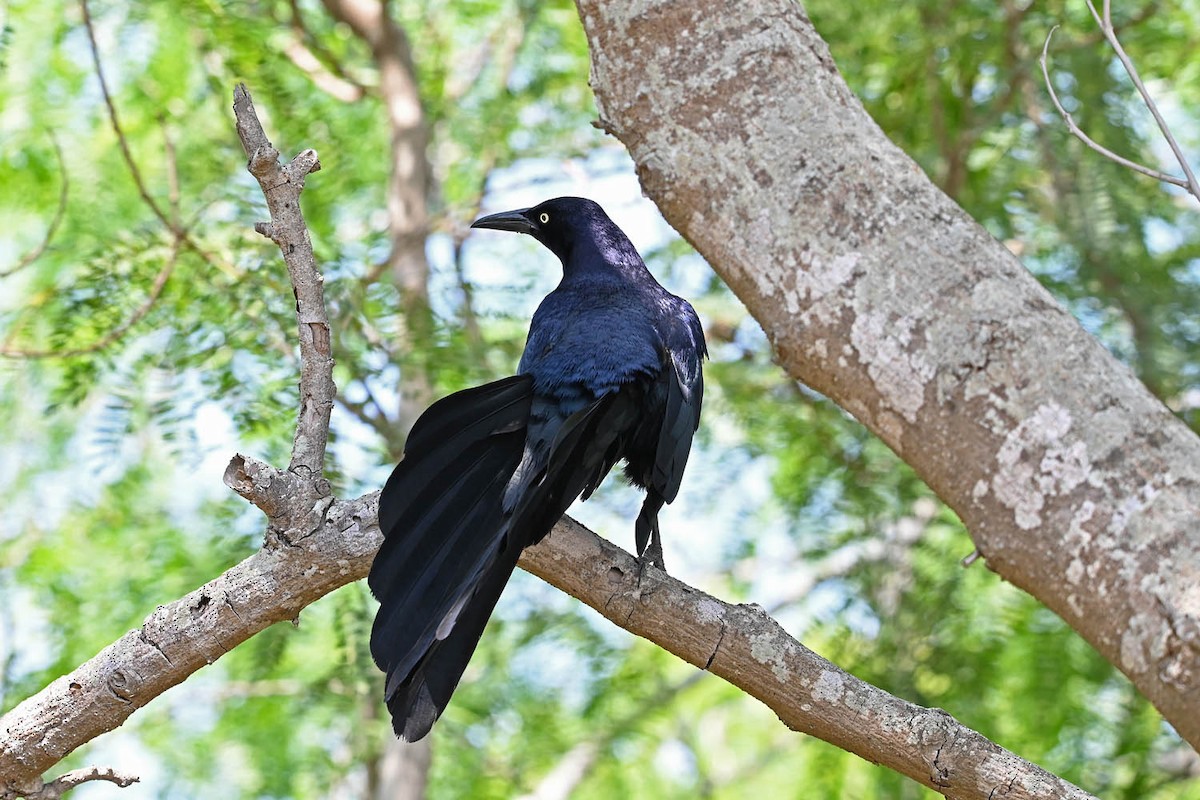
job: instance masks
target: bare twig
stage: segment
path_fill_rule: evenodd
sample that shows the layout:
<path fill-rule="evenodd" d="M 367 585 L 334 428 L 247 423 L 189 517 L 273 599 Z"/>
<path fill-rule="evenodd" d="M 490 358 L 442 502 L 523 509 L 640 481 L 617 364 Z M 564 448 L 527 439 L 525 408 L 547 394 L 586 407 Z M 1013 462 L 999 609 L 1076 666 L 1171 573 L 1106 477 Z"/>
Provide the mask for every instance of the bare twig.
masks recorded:
<path fill-rule="evenodd" d="M 0 278 L 8 277 L 36 262 L 48 248 L 63 220 L 67 206 L 69 189 L 69 180 L 64 158 L 60 147 L 54 135 L 50 132 L 49 137 L 54 148 L 60 173 L 60 192 L 56 210 L 46 230 L 42 240 L 39 244 L 27 253 L 13 266 L 5 270 L 0 270 Z"/>
<path fill-rule="evenodd" d="M 28 359 L 39 358 L 63 358 L 80 356 L 100 351 L 121 339 L 130 329 L 145 317 L 161 295 L 178 262 L 180 248 L 185 244 L 186 233 L 180 222 L 180 191 L 175 147 L 168 133 L 165 121 L 161 121 L 162 125 L 168 177 L 170 214 L 168 226 L 172 234 L 172 243 L 170 255 L 153 282 L 148 296 L 129 318 L 115 327 L 97 341 L 85 346 L 63 350 L 30 350 L 12 347 L 7 344 L 0 346 L 0 357 Z M 61 202 L 65 203 L 65 174 L 64 170 L 64 192 Z"/>
<path fill-rule="evenodd" d="M 1200 186 L 1184 154 L 1140 77 L 1133 62 L 1127 54 L 1116 35 L 1111 16 L 1111 0 L 1103 0 L 1103 16 L 1099 15 L 1092 0 L 1085 0 L 1091 13 L 1100 26 L 1102 32 L 1119 59 L 1154 119 L 1186 177 L 1188 191 L 1200 201 Z"/>
<path fill-rule="evenodd" d="M 181 193 L 177 158 L 175 146 L 170 134 L 165 116 L 160 116 L 159 121 L 163 136 L 164 148 L 166 159 L 168 186 L 168 201 L 173 231 L 183 231 L 180 203 Z M 178 232 L 175 237 L 180 238 Z"/>
<path fill-rule="evenodd" d="M 127 137 L 119 119 L 103 68 L 90 11 L 87 0 L 80 0 L 81 11 L 98 81 L 108 114 L 110 123 L 117 138 L 120 151 L 140 196 L 154 215 L 182 244 L 212 265 L 233 277 L 239 274 L 239 270 L 202 246 L 192 238 L 190 231 L 183 227 L 179 221 L 166 214 L 150 193 L 142 177 L 141 172 L 133 158 Z"/>
<path fill-rule="evenodd" d="M 97 780 L 107 781 L 115 784 L 121 788 L 125 788 L 141 780 L 138 776 L 118 772 L 111 768 L 94 766 L 68 772 L 53 780 L 43 785 L 40 789 L 29 792 L 24 795 L 25 800 L 58 800 L 69 791 L 86 782 Z"/>
<path fill-rule="evenodd" d="M 124 131 L 120 123 L 116 108 L 104 73 L 89 7 L 88 0 L 79 0 L 94 66 L 101 91 L 108 113 L 111 125 L 118 139 L 118 145 L 139 194 L 146 204 L 160 221 L 174 232 L 179 233 L 174 226 L 174 222 L 170 220 L 150 194 L 133 157 Z"/>
<path fill-rule="evenodd" d="M 1085 0 L 1104 37 L 1113 49 L 1153 117 L 1186 177 L 1180 178 L 1143 165 L 1119 155 L 1096 142 L 1081 129 L 1060 102 L 1051 80 L 1047 63 L 1049 46 L 1053 35 L 1059 26 L 1052 27 L 1046 38 L 1039 61 L 1048 92 L 1055 107 L 1066 123 L 1070 133 L 1090 148 L 1115 163 L 1157 180 L 1182 187 L 1200 201 L 1200 186 L 1186 158 L 1141 79 L 1133 63 L 1120 43 L 1112 24 L 1110 0 L 1105 0 L 1102 13 L 1097 10 L 1092 0 Z"/>
<path fill-rule="evenodd" d="M 248 169 L 257 179 L 267 201 L 272 222 L 256 224 L 256 230 L 274 241 L 282 251 L 296 298 L 301 360 L 300 393 L 301 404 L 289 470 L 319 477 L 322 471 L 335 388 L 332 377 L 331 331 L 324 302 L 323 279 L 317 268 L 310 238 L 300 207 L 299 199 L 307 175 L 320 169 L 316 151 L 307 149 L 285 165 L 279 164 L 279 153 L 269 141 L 255 112 L 251 98 L 244 85 L 239 84 L 234 93 L 238 135 L 249 158 Z"/>

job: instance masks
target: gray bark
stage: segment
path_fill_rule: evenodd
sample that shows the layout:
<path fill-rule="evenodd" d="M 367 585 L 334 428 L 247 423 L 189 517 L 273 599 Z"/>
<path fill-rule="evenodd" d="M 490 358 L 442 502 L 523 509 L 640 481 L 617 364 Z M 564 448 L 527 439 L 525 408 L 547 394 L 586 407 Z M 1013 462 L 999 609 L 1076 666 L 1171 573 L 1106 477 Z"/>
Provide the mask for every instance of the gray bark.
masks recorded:
<path fill-rule="evenodd" d="M 892 447 L 961 516 L 990 568 L 1050 606 L 1127 676 L 1194 748 L 1200 743 L 1200 542 L 1191 533 L 1200 512 L 1200 440 L 1074 321 L 1005 248 L 932 184 L 915 163 L 887 139 L 849 90 L 801 6 L 788 0 L 718 0 L 707 3 L 577 1 L 593 57 L 592 82 L 604 126 L 629 148 L 645 190 L 675 228 L 703 254 L 763 325 L 782 365 L 791 375 L 834 399 Z"/>

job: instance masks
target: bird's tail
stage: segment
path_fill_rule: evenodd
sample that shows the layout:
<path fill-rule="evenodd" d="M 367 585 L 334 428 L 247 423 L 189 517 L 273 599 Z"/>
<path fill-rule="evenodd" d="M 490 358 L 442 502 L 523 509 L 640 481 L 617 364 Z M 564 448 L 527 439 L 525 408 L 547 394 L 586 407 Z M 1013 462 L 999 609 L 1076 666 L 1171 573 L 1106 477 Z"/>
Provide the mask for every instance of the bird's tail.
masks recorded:
<path fill-rule="evenodd" d="M 432 405 L 417 421 L 407 440 L 405 457 L 392 473 L 380 496 L 379 519 L 385 540 L 372 565 L 367 583 L 381 604 L 371 634 L 371 653 L 377 665 L 387 673 L 386 698 L 396 733 L 411 742 L 423 737 L 447 704 L 520 553 L 521 545 L 509 540 L 509 519 L 500 506 L 505 488 L 522 455 L 533 387 L 528 376 L 518 376 L 457 393 Z"/>
<path fill-rule="evenodd" d="M 531 378 L 519 375 L 452 395 L 432 405 L 419 419 L 408 438 L 405 455 L 380 494 L 379 520 L 386 538 L 371 568 L 368 584 L 381 604 L 372 630 L 371 651 L 377 665 L 387 673 L 385 696 L 397 735 L 414 742 L 426 735 L 449 701 L 523 549 L 544 537 L 581 491 L 587 497 L 619 456 L 622 437 L 636 417 L 637 401 L 624 391 L 608 395 L 566 415 L 551 401 L 533 396 Z"/>

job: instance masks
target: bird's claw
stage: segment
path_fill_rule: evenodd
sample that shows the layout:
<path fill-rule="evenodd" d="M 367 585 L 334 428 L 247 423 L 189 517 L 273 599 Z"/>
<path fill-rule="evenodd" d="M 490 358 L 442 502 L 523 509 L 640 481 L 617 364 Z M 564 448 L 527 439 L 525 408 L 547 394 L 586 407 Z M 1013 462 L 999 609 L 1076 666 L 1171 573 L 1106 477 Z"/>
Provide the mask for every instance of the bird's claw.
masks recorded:
<path fill-rule="evenodd" d="M 665 573 L 665 567 L 661 540 L 655 536 L 637 559 L 638 565 L 638 585 L 640 586 L 648 566 L 653 566 Z"/>

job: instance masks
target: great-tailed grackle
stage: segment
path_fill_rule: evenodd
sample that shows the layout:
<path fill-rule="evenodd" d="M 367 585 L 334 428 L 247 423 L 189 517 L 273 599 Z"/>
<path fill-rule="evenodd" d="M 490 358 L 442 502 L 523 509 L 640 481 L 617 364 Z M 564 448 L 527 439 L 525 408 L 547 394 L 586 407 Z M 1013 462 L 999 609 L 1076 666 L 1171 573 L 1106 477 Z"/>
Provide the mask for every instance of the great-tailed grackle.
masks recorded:
<path fill-rule="evenodd" d="M 370 570 L 369 586 L 381 603 L 371 634 L 371 651 L 377 665 L 387 673 L 385 696 L 396 734 L 411 742 L 424 737 L 448 703 L 523 548 L 541 540 L 578 495 L 587 499 L 618 460 L 625 459 L 625 476 L 647 493 L 634 528 L 637 550 L 643 560 L 663 564 L 657 514 L 677 494 L 700 413 L 703 387 L 700 361 L 707 354 L 701 326 L 691 304 L 660 287 L 625 234 L 590 200 L 563 196 L 530 208 L 484 216 L 471 226 L 530 234 L 562 260 L 563 278 L 535 312 L 516 376 L 455 393 L 433 404 L 419 418 L 408 437 L 404 457 L 381 490 L 378 519 L 386 538 Z"/>

